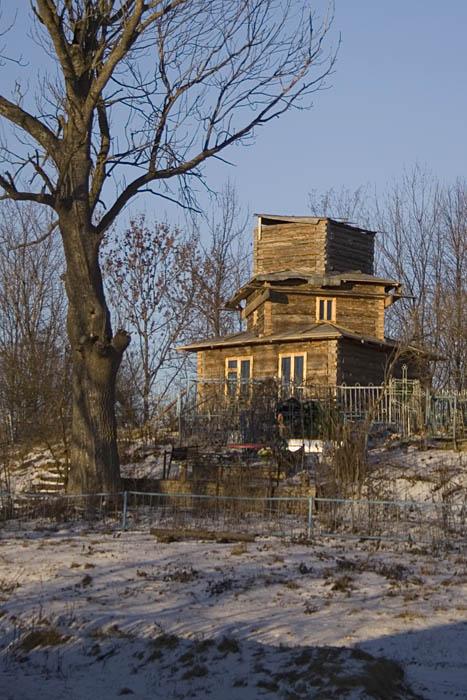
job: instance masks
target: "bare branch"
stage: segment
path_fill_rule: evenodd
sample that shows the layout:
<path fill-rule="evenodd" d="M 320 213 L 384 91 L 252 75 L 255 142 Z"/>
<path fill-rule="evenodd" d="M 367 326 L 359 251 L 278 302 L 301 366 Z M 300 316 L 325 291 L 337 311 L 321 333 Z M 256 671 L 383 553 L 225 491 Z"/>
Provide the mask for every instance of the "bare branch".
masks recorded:
<path fill-rule="evenodd" d="M 108 157 L 110 149 L 111 141 L 109 125 L 106 108 L 104 101 L 101 99 L 97 107 L 98 121 L 101 141 L 99 153 L 96 160 L 95 170 L 92 181 L 90 196 L 90 205 L 93 210 L 99 198 L 106 176 L 106 169 Z"/>
<path fill-rule="evenodd" d="M 59 61 L 65 77 L 69 84 L 73 85 L 76 77 L 69 45 L 63 32 L 62 19 L 59 15 L 56 3 L 51 0 L 37 0 L 38 9 L 33 8 L 33 12 L 41 23 L 46 26 L 52 40 L 55 49 L 56 55 Z"/>
<path fill-rule="evenodd" d="M 12 123 L 22 129 L 33 137 L 55 161 L 59 144 L 59 141 L 51 130 L 37 118 L 33 116 L 23 109 L 18 105 L 11 102 L 4 97 L 0 95 L 0 115 L 4 117 Z"/>
<path fill-rule="evenodd" d="M 24 242 L 15 246 L 11 247 L 10 250 L 17 250 L 34 246 L 42 243 L 46 240 L 52 235 L 59 225 L 59 221 L 55 220 L 48 228 L 46 232 L 41 236 L 31 241 Z"/>
<path fill-rule="evenodd" d="M 4 188 L 5 194 L 0 197 L 0 201 L 10 199 L 16 201 L 29 201 L 54 207 L 54 198 L 50 195 L 43 193 L 36 193 L 24 191 L 18 191 L 13 179 L 7 172 L 5 175 L 0 175 L 0 187 Z"/>

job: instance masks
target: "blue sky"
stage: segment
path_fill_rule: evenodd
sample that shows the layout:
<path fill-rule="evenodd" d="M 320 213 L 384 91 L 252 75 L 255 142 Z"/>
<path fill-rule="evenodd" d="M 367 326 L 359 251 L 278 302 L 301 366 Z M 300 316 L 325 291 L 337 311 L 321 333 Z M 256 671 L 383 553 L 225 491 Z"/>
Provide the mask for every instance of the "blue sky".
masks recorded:
<path fill-rule="evenodd" d="M 314 95 L 314 105 L 311 110 L 290 112 L 257 132 L 255 143 L 247 148 L 233 148 L 225 154 L 235 167 L 214 164 L 207 168 L 209 185 L 218 189 L 227 177 L 236 184 L 241 201 L 252 212 L 308 214 L 308 192 L 344 187 L 352 189 L 366 183 L 380 190 L 418 162 L 430 169 L 441 179 L 448 182 L 467 174 L 467 1 L 459 0 L 335 0 L 334 40 L 340 31 L 342 40 L 334 73 L 329 80 L 329 88 Z M 318 1 L 315 6 L 322 9 L 326 3 Z M 145 201 L 145 208 L 151 211 L 151 202 Z"/>
<path fill-rule="evenodd" d="M 334 27 L 343 35 L 331 89 L 315 95 L 312 111 L 292 113 L 258 133 L 256 144 L 247 150 L 234 152 L 236 166 L 229 175 L 237 184 L 241 198 L 252 210 L 283 213 L 307 213 L 307 193 L 314 188 L 320 190 L 343 186 L 354 188 L 361 184 L 369 183 L 380 188 L 418 160 L 445 181 L 466 175 L 467 149 L 467 2 L 458 0 L 337 0 Z"/>
<path fill-rule="evenodd" d="M 234 147 L 224 154 L 236 167 L 215 163 L 207 167 L 208 184 L 218 190 L 228 178 L 236 184 L 242 203 L 252 211 L 307 214 L 307 194 L 312 189 L 323 190 L 333 187 L 355 188 L 361 184 L 370 184 L 380 188 L 418 161 L 446 181 L 466 175 L 467 55 L 467 1 L 456 0 L 336 0 L 334 39 L 341 33 L 342 41 L 334 74 L 329 80 L 330 88 L 314 95 L 314 107 L 310 111 L 292 112 L 258 131 L 255 143 L 247 148 Z M 181 215 L 147 196 L 139 198 L 132 208 L 162 218 L 166 213 L 175 221 Z M 8 40 L 13 42 L 24 32 L 20 17 Z M 326 0 L 309 3 L 319 9 L 325 8 Z M 28 4 L 22 0 L 17 5 L 24 13 Z M 5 77 L 11 80 L 12 70 Z"/>

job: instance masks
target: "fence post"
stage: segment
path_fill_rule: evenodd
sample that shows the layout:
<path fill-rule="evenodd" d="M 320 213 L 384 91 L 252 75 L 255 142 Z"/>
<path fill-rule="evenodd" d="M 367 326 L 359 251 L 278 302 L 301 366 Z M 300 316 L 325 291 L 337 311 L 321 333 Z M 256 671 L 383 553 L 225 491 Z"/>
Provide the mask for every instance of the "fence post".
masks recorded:
<path fill-rule="evenodd" d="M 452 423 L 453 439 L 453 446 L 456 451 L 458 449 L 457 438 L 457 394 L 454 394 L 453 403 L 453 419 Z"/>
<path fill-rule="evenodd" d="M 128 496 L 128 492 L 124 490 L 123 495 L 123 501 L 122 522 L 122 530 L 126 530 L 127 526 L 127 518 Z"/>
<path fill-rule="evenodd" d="M 307 533 L 308 539 L 311 539 L 313 528 L 313 503 L 314 499 L 311 495 L 308 499 L 308 522 Z"/>
<path fill-rule="evenodd" d="M 425 430 L 427 435 L 431 437 L 431 393 L 430 389 L 426 388 L 425 391 Z"/>
<path fill-rule="evenodd" d="M 178 438 L 179 446 L 182 446 L 182 393 L 180 390 L 177 397 L 177 401 L 176 408 L 177 416 Z"/>

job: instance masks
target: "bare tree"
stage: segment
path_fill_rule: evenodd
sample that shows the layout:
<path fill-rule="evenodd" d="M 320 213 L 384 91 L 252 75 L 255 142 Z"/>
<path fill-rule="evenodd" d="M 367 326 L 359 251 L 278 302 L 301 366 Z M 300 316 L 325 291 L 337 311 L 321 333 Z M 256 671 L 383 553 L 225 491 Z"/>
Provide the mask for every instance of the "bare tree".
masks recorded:
<path fill-rule="evenodd" d="M 438 336 L 432 313 L 435 289 L 439 283 L 439 265 L 442 237 L 440 222 L 441 190 L 439 184 L 432 174 L 417 164 L 413 169 L 404 173 L 400 181 L 389 186 L 384 194 L 377 199 L 375 217 L 376 227 L 380 232 L 378 239 L 381 253 L 380 260 L 380 272 L 396 278 L 402 282 L 406 297 L 393 307 L 389 318 L 394 332 L 402 332 L 414 342 L 420 344 L 438 343 Z"/>
<path fill-rule="evenodd" d="M 373 197 L 369 187 L 363 185 L 358 187 L 354 190 L 344 187 L 337 189 L 331 188 L 323 192 L 313 189 L 308 195 L 308 204 L 311 215 L 319 217 L 322 216 L 345 221 L 362 226 L 369 226 L 372 221 L 373 215 L 372 203 Z"/>
<path fill-rule="evenodd" d="M 441 197 L 441 216 L 442 242 L 437 269 L 437 283 L 434 296 L 434 311 L 439 329 L 439 349 L 446 361 L 440 365 L 438 374 L 441 384 L 463 392 L 467 387 L 467 183 L 459 178 L 454 184 L 443 189 Z"/>
<path fill-rule="evenodd" d="M 228 182 L 223 188 L 218 199 L 218 204 L 204 225 L 197 220 L 194 225 L 194 238 L 198 239 L 199 257 L 193 258 L 192 273 L 196 293 L 193 300 L 195 315 L 192 336 L 224 335 L 239 329 L 239 319 L 229 311 L 224 310 L 227 299 L 247 280 L 251 259 L 251 252 L 244 236 L 248 221 L 248 217 L 241 207 L 235 187 Z"/>
<path fill-rule="evenodd" d="M 192 264 L 196 265 L 197 253 L 196 241 L 185 240 L 180 230 L 163 223 L 146 224 L 145 217 L 141 216 L 136 220 L 132 221 L 129 228 L 113 242 L 103 247 L 103 270 L 106 289 L 119 323 L 124 323 L 130 331 L 134 340 L 126 357 L 126 365 L 141 404 L 141 421 L 146 425 L 153 418 L 158 402 L 162 402 L 179 371 L 185 358 L 175 351 L 175 344 L 186 338 L 192 315 L 193 299 L 197 292 L 190 270 Z"/>
<path fill-rule="evenodd" d="M 402 344 L 415 344 L 436 350 L 445 360 L 431 365 L 424 360 L 423 374 L 439 385 L 460 390 L 466 388 L 467 352 L 467 281 L 467 183 L 458 179 L 453 185 L 443 186 L 434 175 L 425 168 L 417 164 L 379 194 L 373 194 L 366 188 L 331 190 L 320 194 L 313 190 L 309 200 L 312 213 L 328 215 L 353 220 L 379 232 L 377 243 L 378 272 L 399 280 L 403 283 L 404 298 L 390 308 L 387 317 L 387 332 L 400 339 Z"/>
<path fill-rule="evenodd" d="M 10 137 L 1 150 L 5 168 L 0 180 L 3 196 L 18 201 L 31 201 L 51 208 L 57 216 L 50 229 L 59 228 L 66 260 L 65 286 L 68 299 L 68 329 L 73 361 L 73 406 L 70 490 L 76 492 L 115 491 L 120 485 L 114 404 L 116 374 L 130 339 L 124 329 L 113 333 L 99 266 L 99 249 L 104 235 L 127 203 L 140 192 L 149 192 L 181 202 L 190 202 L 190 180 L 202 177 L 201 165 L 235 143 L 247 140 L 256 129 L 295 106 L 306 106 L 306 97 L 321 87 L 332 67 L 335 55 L 323 52 L 330 25 L 327 19 L 316 28 L 305 0 L 105 0 L 31 0 L 39 41 L 55 63 L 54 74 L 39 82 L 41 94 L 35 104 L 19 86 L 11 99 L 0 95 L 0 115 L 11 124 L 18 138 L 14 146 Z M 117 191 L 107 184 L 111 175 Z"/>
<path fill-rule="evenodd" d="M 61 436 L 61 419 L 67 412 L 69 389 L 66 382 L 65 369 L 67 354 L 64 326 L 66 311 L 60 275 L 63 270 L 63 254 L 56 241 L 50 238 L 38 249 L 29 248 L 28 242 L 38 236 L 46 225 L 35 204 L 20 208 L 14 202 L 3 202 L 0 207 L 0 237 L 3 244 L 0 248 L 0 403 L 2 411 L 8 414 L 15 439 L 53 439 Z"/>

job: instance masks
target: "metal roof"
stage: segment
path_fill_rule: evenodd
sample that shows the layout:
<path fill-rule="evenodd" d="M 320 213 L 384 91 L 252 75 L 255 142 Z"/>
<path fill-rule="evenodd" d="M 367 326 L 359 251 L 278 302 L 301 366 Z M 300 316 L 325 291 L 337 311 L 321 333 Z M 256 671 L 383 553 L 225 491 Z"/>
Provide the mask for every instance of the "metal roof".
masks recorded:
<path fill-rule="evenodd" d="M 312 324 L 303 324 L 293 329 L 279 333 L 260 336 L 251 331 L 247 331 L 200 340 L 178 348 L 179 351 L 194 351 L 206 349 L 244 345 L 266 344 L 284 342 L 297 342 L 305 340 L 315 340 L 336 339 L 342 337 L 384 347 L 394 347 L 397 343 L 393 341 L 386 341 L 374 337 L 361 335 L 344 328 L 328 322 L 319 322 Z"/>
<path fill-rule="evenodd" d="M 235 309 L 238 303 L 245 298 L 255 289 L 259 287 L 258 283 L 267 282 L 284 282 L 288 280 L 301 280 L 309 284 L 318 288 L 327 287 L 337 287 L 346 282 L 355 282 L 384 285 L 386 291 L 393 288 L 398 290 L 401 286 L 400 282 L 391 279 L 378 277 L 358 271 L 353 271 L 333 273 L 321 275 L 306 269 L 297 270 L 289 269 L 270 273 L 262 273 L 254 276 L 233 295 L 226 303 L 226 308 Z"/>
<path fill-rule="evenodd" d="M 284 281 L 290 279 L 302 279 L 308 282 L 317 284 L 321 286 L 334 286 L 343 282 L 352 281 L 377 284 L 393 287 L 400 287 L 401 283 L 390 278 L 382 278 L 366 273 L 361 272 L 360 270 L 330 273 L 321 275 L 305 269 L 299 270 L 287 269 L 285 270 L 268 273 L 261 273 L 254 276 L 251 281 L 255 280 L 262 281 Z"/>
<path fill-rule="evenodd" d="M 282 215 L 263 213 L 256 213 L 253 215 L 259 217 L 262 219 L 287 223 L 307 223 L 316 224 L 322 221 L 329 221 L 335 224 L 370 234 L 375 235 L 376 231 L 369 230 L 361 227 L 356 224 L 344 219 L 338 219 L 326 216 L 308 216 L 286 215 Z"/>

